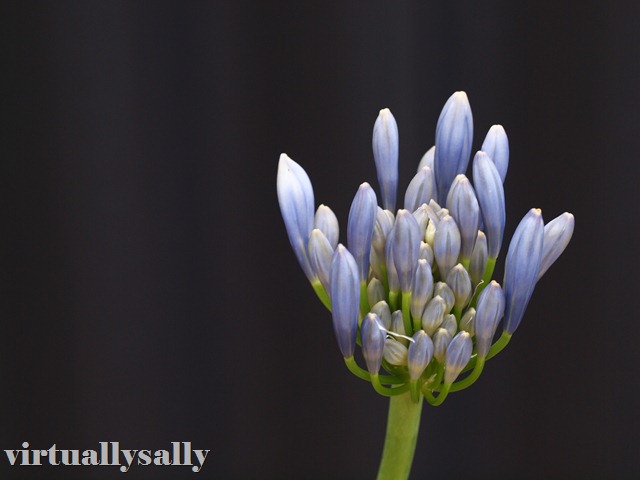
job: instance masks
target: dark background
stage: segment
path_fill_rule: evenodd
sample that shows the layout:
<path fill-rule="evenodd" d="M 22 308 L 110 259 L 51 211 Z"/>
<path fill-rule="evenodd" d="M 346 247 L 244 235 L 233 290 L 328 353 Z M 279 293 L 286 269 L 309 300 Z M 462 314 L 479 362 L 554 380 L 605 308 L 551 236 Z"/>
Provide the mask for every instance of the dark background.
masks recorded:
<path fill-rule="evenodd" d="M 389 106 L 399 123 L 401 190 L 406 187 L 422 154 L 433 144 L 437 115 L 450 93 L 466 90 L 474 113 L 476 150 L 491 124 L 502 123 L 510 136 L 511 160 L 507 181 L 507 241 L 527 209 L 540 206 L 547 221 L 566 210 L 574 212 L 577 224 L 572 244 L 538 286 L 524 321 L 506 351 L 490 363 L 478 383 L 436 408 L 425 406 L 412 478 L 571 479 L 639 478 L 640 472 L 639 318 L 638 309 L 640 94 L 640 5 L 636 2 L 504 2 L 484 2 L 21 2 L 0 2 L 1 89 L 0 94 L 0 449 L 17 449 L 24 440 L 36 448 L 97 449 L 99 441 L 120 441 L 122 448 L 166 449 L 171 441 L 192 441 L 194 448 L 212 449 L 199 479 L 374 479 L 386 423 L 386 400 L 346 371 L 333 336 L 330 317 L 312 292 L 290 249 L 277 205 L 275 182 L 278 157 L 283 151 L 302 164 L 313 181 L 317 202 L 333 207 L 344 231 L 351 198 L 363 180 L 377 187 L 370 143 L 377 110 Z M 2 452 L 1 478 L 195 478 L 187 467 L 136 467 L 124 475 L 112 467 L 10 467 Z"/>

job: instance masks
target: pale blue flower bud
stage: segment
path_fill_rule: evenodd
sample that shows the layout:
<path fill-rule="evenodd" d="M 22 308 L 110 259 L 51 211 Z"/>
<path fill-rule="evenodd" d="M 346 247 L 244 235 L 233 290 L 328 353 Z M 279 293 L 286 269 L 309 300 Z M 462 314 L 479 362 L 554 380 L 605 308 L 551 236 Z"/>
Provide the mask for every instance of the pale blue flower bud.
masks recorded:
<path fill-rule="evenodd" d="M 358 267 L 352 254 L 340 243 L 335 250 L 332 262 L 330 276 L 330 293 L 332 308 L 333 326 L 341 353 L 346 358 L 352 357 L 355 350 L 360 298 L 360 283 Z"/>
<path fill-rule="evenodd" d="M 500 176 L 502 184 L 504 182 L 508 170 L 509 156 L 509 145 L 507 136 L 504 128 L 500 125 L 493 125 L 489 130 L 480 150 L 486 153 L 493 162 Z"/>
<path fill-rule="evenodd" d="M 376 221 L 377 205 L 377 201 L 375 193 L 369 184 L 365 182 L 359 188 L 355 196 L 351 206 L 348 219 L 347 236 L 349 250 L 353 255 L 359 268 L 360 280 L 362 281 L 366 280 L 369 272 L 370 252 L 373 234 Z"/>
<path fill-rule="evenodd" d="M 487 237 L 488 247 L 488 256 L 491 258 L 497 258 L 500 250 L 503 238 L 505 223 L 505 203 L 504 192 L 501 178 L 494 164 L 485 152 L 479 151 L 476 155 L 473 162 L 473 178 L 476 189 L 476 193 L 482 214 L 484 230 Z"/>
<path fill-rule="evenodd" d="M 373 375 L 377 374 L 381 365 L 385 343 L 386 334 L 381 328 L 380 320 L 376 314 L 372 313 L 368 313 L 363 320 L 361 326 L 361 331 L 362 351 L 369 373 Z"/>
<path fill-rule="evenodd" d="M 471 356 L 473 347 L 471 337 L 468 332 L 462 331 L 453 338 L 447 347 L 444 374 L 444 384 L 452 384 L 460 374 L 469 361 Z"/>
<path fill-rule="evenodd" d="M 420 161 L 418 166 L 417 171 L 420 171 L 424 166 L 429 167 L 433 172 L 434 168 L 435 144 L 423 155 Z"/>
<path fill-rule="evenodd" d="M 573 234 L 574 228 L 574 215 L 566 212 L 544 225 L 544 230 L 543 251 L 538 280 L 544 275 L 548 269 L 557 259 L 563 252 L 569 243 Z"/>
<path fill-rule="evenodd" d="M 393 231 L 393 250 L 392 254 L 401 289 L 404 293 L 410 291 L 412 281 L 417 264 L 421 238 L 419 225 L 411 213 L 407 210 L 399 210 L 396 217 L 395 225 Z"/>
<path fill-rule="evenodd" d="M 471 280 L 467 271 L 461 264 L 458 264 L 452 268 L 447 275 L 446 282 L 453 292 L 454 298 L 454 307 L 459 310 L 466 306 L 470 299 L 471 298 L 472 290 Z"/>
<path fill-rule="evenodd" d="M 433 251 L 431 247 L 428 243 L 424 242 L 421 242 L 420 246 L 419 255 L 419 259 L 423 259 L 426 260 L 430 267 L 433 266 L 434 259 L 434 255 Z"/>
<path fill-rule="evenodd" d="M 442 324 L 444 319 L 444 315 L 447 313 L 446 306 L 444 299 L 438 295 L 430 300 L 425 308 L 421 319 L 423 330 L 431 337 Z"/>
<path fill-rule="evenodd" d="M 451 268 L 458 263 L 461 246 L 461 237 L 460 232 L 455 221 L 451 216 L 447 215 L 439 222 L 435 234 L 433 247 L 436 264 L 437 263 L 441 278 L 445 278 Z"/>
<path fill-rule="evenodd" d="M 411 380 L 417 380 L 422 374 L 430 362 L 433 355 L 434 347 L 432 340 L 423 330 L 420 330 L 413 335 L 414 342 L 411 342 L 408 348 L 407 364 L 409 376 Z"/>
<path fill-rule="evenodd" d="M 380 320 L 381 324 L 385 329 L 390 330 L 392 321 L 392 315 L 389 307 L 386 301 L 382 300 L 374 304 L 370 312 L 376 314 Z"/>
<path fill-rule="evenodd" d="M 447 283 L 443 282 L 437 282 L 434 287 L 434 296 L 440 296 L 444 300 L 445 304 L 445 313 L 449 313 L 449 312 L 453 307 L 455 303 L 455 296 L 453 291 Z"/>
<path fill-rule="evenodd" d="M 434 346 L 434 352 L 433 356 L 440 364 L 444 363 L 447 349 L 452 339 L 452 337 L 446 329 L 440 328 L 432 335 L 432 339 Z"/>
<path fill-rule="evenodd" d="M 392 332 L 401 335 L 406 335 L 406 331 L 404 326 L 403 315 L 401 310 L 395 310 L 391 315 L 391 325 L 389 329 Z M 406 345 L 407 341 L 400 339 L 400 342 Z"/>
<path fill-rule="evenodd" d="M 374 125 L 373 134 L 372 145 L 377 174 L 382 196 L 382 204 L 386 210 L 395 211 L 396 198 L 398 183 L 398 150 L 399 152 L 398 130 L 396 122 L 389 109 L 381 109 Z"/>
<path fill-rule="evenodd" d="M 309 237 L 313 228 L 314 218 L 314 196 L 311 183 L 304 169 L 284 153 L 280 157 L 277 176 L 277 194 L 280 208 L 290 242 L 299 263 L 308 279 L 313 282 L 317 279 L 309 259 L 307 249 Z"/>
<path fill-rule="evenodd" d="M 454 314 L 448 314 L 444 316 L 444 320 L 441 326 L 441 328 L 445 329 L 452 336 L 453 336 L 457 333 L 458 329 L 457 320 Z"/>
<path fill-rule="evenodd" d="M 429 222 L 429 207 L 425 204 L 421 204 L 414 212 L 413 210 L 413 215 L 420 227 L 421 239 L 423 239 L 425 234 L 426 228 Z"/>
<path fill-rule="evenodd" d="M 475 320 L 476 310 L 473 308 L 469 308 L 462 316 L 460 323 L 460 330 L 464 330 L 468 332 L 473 336 L 475 335 Z"/>
<path fill-rule="evenodd" d="M 437 229 L 437 223 L 432 220 L 430 220 L 427 225 L 426 229 L 425 230 L 424 241 L 433 249 L 435 237 L 435 233 Z"/>
<path fill-rule="evenodd" d="M 427 303 L 431 299 L 433 291 L 433 277 L 431 267 L 426 260 L 420 258 L 413 280 L 411 289 L 412 293 L 410 307 L 410 311 L 413 318 L 421 318 Z"/>
<path fill-rule="evenodd" d="M 383 355 L 383 357 L 388 363 L 393 365 L 400 366 L 407 365 L 408 350 L 406 346 L 400 342 L 392 338 L 387 338 L 385 344 Z"/>
<path fill-rule="evenodd" d="M 480 207 L 474 190 L 470 182 L 466 176 L 461 174 L 456 177 L 449 191 L 446 204 L 450 214 L 454 219 L 460 231 L 461 239 L 461 249 L 460 256 L 464 259 L 470 259 L 476 241 L 478 230 L 480 215 Z"/>
<path fill-rule="evenodd" d="M 381 301 L 383 301 L 386 297 L 383 283 L 377 278 L 372 278 L 367 287 L 367 296 L 369 305 L 374 305 Z"/>
<path fill-rule="evenodd" d="M 393 247 L 395 240 L 395 228 L 389 232 L 387 238 L 385 248 L 385 254 L 387 273 L 388 283 L 388 287 L 391 292 L 396 292 L 400 290 L 400 284 L 396 268 L 393 257 Z"/>
<path fill-rule="evenodd" d="M 469 270 L 471 280 L 474 287 L 478 285 L 483 278 L 486 267 L 488 255 L 488 250 L 486 236 L 482 231 L 479 231 L 472 254 Z"/>
<path fill-rule="evenodd" d="M 385 260 L 385 251 L 386 239 L 393 227 L 395 221 L 395 217 L 393 213 L 387 210 L 383 210 L 378 206 L 376 216 L 376 221 L 372 241 L 372 246 L 381 260 Z"/>
<path fill-rule="evenodd" d="M 315 228 L 321 230 L 334 250 L 336 248 L 339 240 L 339 224 L 335 213 L 328 207 L 322 204 L 316 209 L 314 224 Z"/>
<path fill-rule="evenodd" d="M 434 161 L 434 171 L 436 179 L 439 202 L 445 202 L 449 188 L 455 176 L 466 171 L 470 157 L 473 134 L 473 122 L 471 110 L 466 93 L 461 91 L 454 93 L 447 101 L 437 122 Z"/>
<path fill-rule="evenodd" d="M 308 251 L 310 262 L 326 292 L 329 293 L 330 289 L 330 270 L 334 251 L 329 241 L 320 229 L 313 229 L 309 239 Z"/>
<path fill-rule="evenodd" d="M 476 340 L 476 348 L 478 357 L 482 358 L 486 357 L 490 348 L 498 325 L 504 314 L 505 306 L 505 296 L 499 284 L 495 281 L 491 281 L 487 287 L 482 291 L 478 298 L 477 307 L 474 324 Z"/>
<path fill-rule="evenodd" d="M 406 191 L 404 202 L 404 208 L 412 212 L 414 212 L 421 204 L 428 204 L 431 199 L 435 197 L 436 193 L 435 181 L 432 169 L 428 167 L 424 167 L 417 172 L 417 173 L 411 181 Z"/>
<path fill-rule="evenodd" d="M 506 301 L 504 329 L 508 334 L 513 334 L 519 326 L 538 279 L 543 250 L 544 226 L 540 209 L 531 209 L 520 222 L 511 240 L 506 258 L 504 280 L 503 284 Z"/>

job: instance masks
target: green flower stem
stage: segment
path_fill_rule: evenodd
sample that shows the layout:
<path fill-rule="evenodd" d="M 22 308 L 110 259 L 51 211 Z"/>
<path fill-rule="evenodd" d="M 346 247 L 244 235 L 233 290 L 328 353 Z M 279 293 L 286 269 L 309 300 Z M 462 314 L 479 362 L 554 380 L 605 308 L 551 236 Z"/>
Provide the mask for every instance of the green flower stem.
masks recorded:
<path fill-rule="evenodd" d="M 355 360 L 353 356 L 349 357 L 345 357 L 344 360 L 346 365 L 350 372 L 354 374 L 357 377 L 366 381 L 371 382 L 371 376 L 368 371 L 360 367 Z M 387 384 L 404 384 L 407 380 L 397 377 L 393 376 L 381 375 L 383 376 L 378 376 L 380 383 Z"/>
<path fill-rule="evenodd" d="M 331 301 L 327 293 L 319 280 L 312 281 L 312 286 L 314 290 L 318 297 L 326 308 L 331 312 Z"/>
<path fill-rule="evenodd" d="M 396 310 L 397 310 L 397 299 L 399 292 L 397 291 L 389 291 L 389 305 L 391 309 L 392 312 Z"/>
<path fill-rule="evenodd" d="M 480 294 L 489 283 L 491 282 L 497 259 L 489 257 L 487 260 L 483 277 L 481 281 L 477 287 L 471 302 L 470 301 L 470 306 L 475 308 L 477 300 Z"/>
<path fill-rule="evenodd" d="M 386 436 L 380 465 L 377 480 L 404 480 L 408 479 L 412 465 L 418 434 L 423 401 L 422 395 L 417 403 L 412 401 L 410 392 L 391 397 L 389 407 Z"/>
<path fill-rule="evenodd" d="M 392 388 L 385 387 L 381 384 L 380 379 L 378 374 L 374 374 L 376 375 L 371 375 L 371 382 L 376 392 L 384 396 L 394 396 L 403 394 L 409 390 L 409 384 L 405 384 L 398 387 Z"/>
<path fill-rule="evenodd" d="M 366 281 L 361 281 L 360 288 L 360 307 L 361 317 L 364 317 L 370 310 L 370 308 L 368 300 L 367 285 Z"/>
<path fill-rule="evenodd" d="M 503 332 L 500 338 L 490 347 L 489 351 L 485 360 L 488 360 L 492 358 L 502 351 L 508 344 L 512 336 L 506 332 Z M 462 373 L 470 370 L 474 368 L 478 360 L 477 355 L 473 355 L 467 365 L 464 369 Z"/>
<path fill-rule="evenodd" d="M 446 398 L 450 390 L 452 384 L 445 383 L 442 388 L 441 388 L 437 397 L 434 397 L 431 391 L 423 389 L 423 392 L 429 404 L 433 406 L 438 406 L 442 404 Z"/>
<path fill-rule="evenodd" d="M 402 307 L 403 321 L 406 335 L 410 337 L 415 329 L 412 323 L 410 310 L 411 302 L 411 298 L 412 294 L 411 291 L 402 291 Z"/>
<path fill-rule="evenodd" d="M 472 385 L 479 377 L 484 367 L 485 362 L 485 358 L 477 358 L 476 363 L 472 371 L 468 376 L 461 380 L 453 384 L 450 389 L 450 392 L 454 392 L 462 390 Z"/>

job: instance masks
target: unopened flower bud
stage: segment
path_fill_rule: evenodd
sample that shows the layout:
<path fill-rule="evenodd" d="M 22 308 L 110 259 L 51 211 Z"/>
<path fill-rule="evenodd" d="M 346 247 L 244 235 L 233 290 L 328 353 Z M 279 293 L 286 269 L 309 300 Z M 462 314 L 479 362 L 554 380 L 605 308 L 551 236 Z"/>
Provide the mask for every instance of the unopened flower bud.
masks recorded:
<path fill-rule="evenodd" d="M 310 262 L 317 276 L 327 293 L 330 291 L 330 279 L 329 277 L 334 250 L 331 246 L 329 241 L 320 229 L 313 229 L 309 238 L 308 253 Z"/>
<path fill-rule="evenodd" d="M 398 157 L 399 145 L 397 124 L 389 109 L 386 108 L 379 111 L 379 115 L 374 125 L 372 144 L 374 159 L 376 167 L 378 179 L 382 195 L 382 203 L 385 209 L 395 211 L 396 198 L 398 182 Z"/>
<path fill-rule="evenodd" d="M 456 175 L 466 171 L 470 157 L 473 134 L 473 122 L 471 110 L 466 93 L 461 91 L 453 94 L 447 101 L 439 117 L 436 129 L 436 134 L 434 162 L 434 171 L 436 179 L 439 201 L 444 203 L 451 184 Z"/>
<path fill-rule="evenodd" d="M 359 269 L 360 281 L 366 280 L 369 272 L 370 252 L 374 228 L 375 227 L 377 207 L 377 201 L 375 193 L 369 184 L 365 182 L 359 188 L 352 203 L 349 214 L 347 232 L 348 247 L 355 259 Z"/>
<path fill-rule="evenodd" d="M 411 380 L 417 380 L 422 374 L 428 365 L 433 355 L 434 346 L 431 338 L 422 330 L 420 330 L 413 335 L 414 342 L 411 342 L 408 348 L 408 354 L 407 361 L 409 376 Z"/>
<path fill-rule="evenodd" d="M 447 283 L 443 282 L 437 282 L 434 287 L 434 296 L 438 295 L 442 297 L 445 302 L 446 307 L 445 309 L 445 313 L 449 313 L 453 307 L 455 303 L 455 298 L 454 293 Z"/>
<path fill-rule="evenodd" d="M 446 329 L 440 328 L 432 335 L 432 339 L 434 346 L 434 352 L 433 356 L 440 364 L 444 363 L 447 349 L 452 337 Z"/>
<path fill-rule="evenodd" d="M 495 281 L 491 281 L 489 285 L 482 291 L 478 298 L 476 315 L 475 316 L 475 325 L 476 347 L 478 357 L 483 358 L 487 355 L 494 337 L 498 324 L 504 315 L 505 305 L 505 299 L 504 294 L 499 284 Z"/>
<path fill-rule="evenodd" d="M 382 300 L 374 304 L 371 308 L 371 312 L 377 315 L 380 320 L 381 325 L 386 329 L 389 330 L 391 329 L 392 317 L 390 309 L 386 301 Z"/>
<path fill-rule="evenodd" d="M 339 240 L 339 224 L 335 213 L 328 207 L 322 204 L 321 204 L 316 211 L 314 219 L 314 227 L 322 232 L 334 250 L 336 248 Z"/>
<path fill-rule="evenodd" d="M 433 250 L 429 244 L 425 242 L 421 242 L 420 246 L 419 255 L 419 259 L 425 259 L 431 268 L 433 266 L 434 258 Z"/>
<path fill-rule="evenodd" d="M 429 336 L 432 336 L 436 330 L 440 327 L 444 319 L 444 316 L 446 312 L 446 305 L 444 299 L 438 295 L 431 299 L 425 308 L 421 318 L 421 321 L 423 329 Z"/>
<path fill-rule="evenodd" d="M 479 230 L 475 246 L 472 253 L 469 272 L 473 287 L 476 287 L 483 278 L 486 267 L 488 255 L 487 242 L 485 234 Z"/>
<path fill-rule="evenodd" d="M 454 304 L 455 308 L 460 310 L 465 306 L 466 306 L 471 297 L 472 291 L 471 281 L 468 272 L 461 264 L 456 264 L 449 272 L 446 278 L 446 282 L 453 292 L 454 298 L 455 299 Z"/>
<path fill-rule="evenodd" d="M 417 264 L 420 244 L 420 229 L 417 222 L 411 213 L 407 210 L 399 210 L 396 217 L 395 225 L 393 231 L 393 252 L 392 254 L 401 289 L 404 293 L 410 291 L 411 285 Z"/>
<path fill-rule="evenodd" d="M 401 310 L 395 310 L 391 315 L 391 325 L 389 329 L 392 332 L 402 335 L 406 335 L 406 331 L 404 326 L 403 315 Z M 401 342 L 404 343 L 406 342 Z"/>
<path fill-rule="evenodd" d="M 435 144 L 422 156 L 418 166 L 417 171 L 424 167 L 429 167 L 433 172 L 434 168 Z"/>
<path fill-rule="evenodd" d="M 357 265 L 352 255 L 343 245 L 339 244 L 334 253 L 330 275 L 330 293 L 332 308 L 333 325 L 338 344 L 343 357 L 348 358 L 353 356 L 355 350 L 360 298 L 360 283 Z"/>
<path fill-rule="evenodd" d="M 383 357 L 388 363 L 393 365 L 400 366 L 407 365 L 408 350 L 406 346 L 400 342 L 392 338 L 387 338 L 385 344 L 384 348 Z"/>
<path fill-rule="evenodd" d="M 427 167 L 422 167 L 417 173 L 411 181 L 406 191 L 404 202 L 404 208 L 413 213 L 420 205 L 428 203 L 436 194 L 435 179 L 431 168 Z"/>
<path fill-rule="evenodd" d="M 436 263 L 437 263 L 441 278 L 445 278 L 451 268 L 458 263 L 461 245 L 461 241 L 460 232 L 452 216 L 446 215 L 439 223 L 435 233 L 433 249 Z"/>
<path fill-rule="evenodd" d="M 455 178 L 448 195 L 446 204 L 450 214 L 454 219 L 459 229 L 461 238 L 461 247 L 460 256 L 464 259 L 470 259 L 476 240 L 478 231 L 480 215 L 480 207 L 474 190 L 466 175 L 460 174 Z"/>
<path fill-rule="evenodd" d="M 433 291 L 433 277 L 430 265 L 426 261 L 422 259 L 418 261 L 418 265 L 414 277 L 411 289 L 412 292 L 411 299 L 410 309 L 412 317 L 416 318 L 421 318 L 425 307 L 428 301 L 431 299 Z"/>
<path fill-rule="evenodd" d="M 484 231 L 487 237 L 488 247 L 488 256 L 491 258 L 497 258 L 500 250 L 503 238 L 505 223 L 505 204 L 504 191 L 501 178 L 494 164 L 484 152 L 478 151 L 473 162 L 473 176 L 476 195 L 481 209 Z"/>
<path fill-rule="evenodd" d="M 468 332 L 462 331 L 453 338 L 447 348 L 445 361 L 444 382 L 446 384 L 452 384 L 462 371 L 469 361 L 471 356 L 473 347 L 471 337 Z"/>
<path fill-rule="evenodd" d="M 377 278 L 372 278 L 367 287 L 367 296 L 369 305 L 374 305 L 381 301 L 385 299 L 385 291 L 383 283 Z"/>
<path fill-rule="evenodd" d="M 361 331 L 362 351 L 369 373 L 373 375 L 378 373 L 382 361 L 386 335 L 380 327 L 380 320 L 376 314 L 372 313 L 368 313 L 363 320 L 361 326 Z"/>
<path fill-rule="evenodd" d="M 457 333 L 458 329 L 457 321 L 455 315 L 451 314 L 447 314 L 446 316 L 445 314 L 444 320 L 441 326 L 441 328 L 443 328 L 449 332 L 449 333 L 452 337 Z"/>
<path fill-rule="evenodd" d="M 543 251 L 538 280 L 545 274 L 548 269 L 557 259 L 563 252 L 571 240 L 574 228 L 574 215 L 566 212 L 544 225 L 544 230 Z"/>
<path fill-rule="evenodd" d="M 489 130 L 482 145 L 481 150 L 485 152 L 493 162 L 500 176 L 502 183 L 504 183 L 508 169 L 509 157 L 509 148 L 508 139 L 504 128 L 500 125 L 493 125 Z"/>
<path fill-rule="evenodd" d="M 470 335 L 473 336 L 475 335 L 475 320 L 476 310 L 473 308 L 469 308 L 462 316 L 460 322 L 460 330 L 468 331 Z"/>

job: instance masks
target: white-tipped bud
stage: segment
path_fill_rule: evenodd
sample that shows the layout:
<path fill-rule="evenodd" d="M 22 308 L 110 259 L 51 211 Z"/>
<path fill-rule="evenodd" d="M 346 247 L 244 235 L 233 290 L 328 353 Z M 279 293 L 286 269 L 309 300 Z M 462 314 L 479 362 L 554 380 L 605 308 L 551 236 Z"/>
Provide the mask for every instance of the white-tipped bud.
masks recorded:
<path fill-rule="evenodd" d="M 434 352 L 433 356 L 440 364 L 444 363 L 447 349 L 448 346 L 451 341 L 452 337 L 446 329 L 439 328 L 432 337 L 434 345 Z"/>
<path fill-rule="evenodd" d="M 483 277 L 487 262 L 488 254 L 487 240 L 485 234 L 480 230 L 472 253 L 469 271 L 472 284 L 474 288 L 479 284 Z"/>
<path fill-rule="evenodd" d="M 419 253 L 419 259 L 423 259 L 426 260 L 430 267 L 433 267 L 434 257 L 433 251 L 431 247 L 428 243 L 424 242 L 421 242 Z"/>
<path fill-rule="evenodd" d="M 453 292 L 455 301 L 454 304 L 455 308 L 459 310 L 466 306 L 471 297 L 472 291 L 471 281 L 468 272 L 461 264 L 458 264 L 450 270 L 446 278 L 446 282 Z"/>
<path fill-rule="evenodd" d="M 438 295 L 433 298 L 425 307 L 421 320 L 422 326 L 425 332 L 430 336 L 440 327 L 444 319 L 444 315 L 446 314 L 446 305 L 444 299 Z"/>
<path fill-rule="evenodd" d="M 428 365 L 433 355 L 434 346 L 431 338 L 422 330 L 420 330 L 413 335 L 414 342 L 410 343 L 408 350 L 408 356 L 407 360 L 409 376 L 411 380 L 417 380 L 422 374 Z"/>
<path fill-rule="evenodd" d="M 392 338 L 387 338 L 385 344 L 384 350 L 383 357 L 389 364 L 399 366 L 406 366 L 407 362 L 408 350 L 406 346 L 400 342 Z"/>
<path fill-rule="evenodd" d="M 316 211 L 314 221 L 314 227 L 322 232 L 334 250 L 336 248 L 339 240 L 339 225 L 338 220 L 334 212 L 328 207 L 322 204 L 321 204 Z"/>
<path fill-rule="evenodd" d="M 308 248 L 308 254 L 310 263 L 328 295 L 330 291 L 330 271 L 334 250 L 329 241 L 321 230 L 316 228 L 310 234 Z"/>
<path fill-rule="evenodd" d="M 473 308 L 469 308 L 462 316 L 460 322 L 460 329 L 468 332 L 471 336 L 475 336 L 475 320 L 476 310 Z"/>
<path fill-rule="evenodd" d="M 433 278 L 430 266 L 427 261 L 422 259 L 418 261 L 418 266 L 415 273 L 411 290 L 412 290 L 410 309 L 412 317 L 416 318 L 421 318 L 425 307 L 427 303 L 431 299 L 433 291 Z"/>
<path fill-rule="evenodd" d="M 434 287 L 434 296 L 438 295 L 442 297 L 445 302 L 446 309 L 445 313 L 449 313 L 453 307 L 455 303 L 455 298 L 453 290 L 446 283 L 442 282 L 437 282 Z"/>
<path fill-rule="evenodd" d="M 431 199 L 435 197 L 436 193 L 435 179 L 431 168 L 425 166 L 419 170 L 410 183 L 406 191 L 404 202 L 404 208 L 412 212 L 416 210 L 420 205 L 428 203 Z"/>
<path fill-rule="evenodd" d="M 422 156 L 418 166 L 417 171 L 420 171 L 424 167 L 429 167 L 433 171 L 434 167 L 435 145 L 434 145 Z"/>
<path fill-rule="evenodd" d="M 447 215 L 439 223 L 435 234 L 433 247 L 435 258 L 441 277 L 445 278 L 451 268 L 458 263 L 461 245 L 461 239 L 460 232 L 455 221 L 451 216 Z"/>
<path fill-rule="evenodd" d="M 382 326 L 387 330 L 391 330 L 392 319 L 391 312 L 387 302 L 383 300 L 375 303 L 371 309 L 371 313 L 375 313 L 380 320 Z"/>
<path fill-rule="evenodd" d="M 449 332 L 449 333 L 452 337 L 456 334 L 458 330 L 457 325 L 457 321 L 455 315 L 451 314 L 447 314 L 446 316 L 445 314 L 444 320 L 441 326 L 441 328 L 443 328 Z"/>
<path fill-rule="evenodd" d="M 471 356 L 473 347 L 471 337 L 468 332 L 462 331 L 453 338 L 447 348 L 445 363 L 444 382 L 446 384 L 452 384 L 468 363 Z"/>
<path fill-rule="evenodd" d="M 391 315 L 391 325 L 389 329 L 391 332 L 396 333 L 400 335 L 406 335 L 406 331 L 404 325 L 403 316 L 402 311 L 396 309 Z M 406 345 L 407 341 L 404 340 L 400 342 Z"/>

